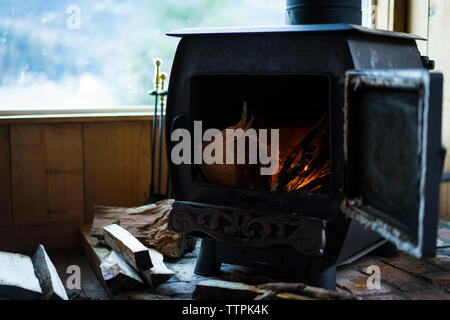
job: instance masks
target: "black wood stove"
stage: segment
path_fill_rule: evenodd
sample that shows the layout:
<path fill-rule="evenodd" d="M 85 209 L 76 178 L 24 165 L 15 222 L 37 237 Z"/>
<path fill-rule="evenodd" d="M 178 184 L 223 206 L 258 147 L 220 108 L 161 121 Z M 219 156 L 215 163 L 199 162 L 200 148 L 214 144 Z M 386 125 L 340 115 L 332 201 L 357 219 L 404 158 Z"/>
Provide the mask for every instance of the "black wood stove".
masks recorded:
<path fill-rule="evenodd" d="M 202 121 L 203 129 L 216 128 L 222 130 L 235 124 L 241 119 L 244 101 L 253 120 L 253 126 L 261 128 L 278 128 L 280 133 L 280 172 L 264 181 L 248 183 L 252 170 L 242 171 L 243 183 L 232 186 L 206 178 L 201 164 L 170 164 L 170 173 L 174 188 L 175 201 L 168 225 L 175 232 L 204 237 L 195 273 L 212 274 L 219 271 L 221 263 L 230 263 L 298 275 L 313 285 L 335 289 L 335 266 L 353 261 L 390 241 L 417 258 L 434 254 L 438 219 L 439 188 L 445 151 L 441 145 L 442 74 L 429 73 L 431 62 L 420 55 L 416 45 L 417 37 L 406 34 L 361 28 L 361 1 L 311 1 L 287 0 L 287 20 L 289 25 L 270 27 L 187 29 L 168 34 L 181 38 L 172 69 L 167 106 L 166 131 L 169 160 L 176 142 L 171 140 L 171 134 L 179 128 L 194 132 L 194 121 Z M 298 142 L 320 136 L 320 142 L 313 152 L 315 169 L 310 172 L 307 165 L 296 171 L 293 159 L 299 154 Z"/>

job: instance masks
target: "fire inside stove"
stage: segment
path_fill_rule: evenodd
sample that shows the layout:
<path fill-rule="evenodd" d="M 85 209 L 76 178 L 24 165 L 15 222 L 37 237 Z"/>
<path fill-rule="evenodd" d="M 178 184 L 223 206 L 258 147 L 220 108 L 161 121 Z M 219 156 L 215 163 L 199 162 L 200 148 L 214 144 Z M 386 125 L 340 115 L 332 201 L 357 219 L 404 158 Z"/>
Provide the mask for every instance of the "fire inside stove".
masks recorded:
<path fill-rule="evenodd" d="M 313 192 L 327 192 L 329 185 L 330 166 L 329 153 L 329 146 L 328 117 L 324 116 L 316 125 L 307 131 L 303 128 L 297 129 L 280 129 L 279 171 L 271 178 L 271 191 L 298 192 L 310 193 Z"/>
<path fill-rule="evenodd" d="M 224 187 L 248 190 L 263 190 L 277 192 L 287 192 L 325 194 L 330 193 L 330 138 L 329 127 L 330 81 L 328 77 L 320 75 L 202 75 L 191 78 L 191 108 L 195 121 L 202 121 L 203 129 L 217 128 L 222 134 L 203 144 L 203 151 L 216 139 L 223 139 L 223 150 L 220 156 L 224 164 L 203 164 L 195 166 L 193 174 L 195 182 L 209 184 Z M 271 157 L 271 136 L 269 132 L 266 139 L 261 139 L 259 133 L 262 128 L 270 131 L 277 128 L 279 134 L 278 149 L 274 155 L 278 164 L 278 168 L 273 175 L 261 175 L 261 168 L 267 164 L 249 164 L 250 138 L 245 141 L 245 164 L 226 164 L 227 147 L 225 133 L 227 129 L 255 130 L 258 143 L 267 146 L 267 155 Z"/>

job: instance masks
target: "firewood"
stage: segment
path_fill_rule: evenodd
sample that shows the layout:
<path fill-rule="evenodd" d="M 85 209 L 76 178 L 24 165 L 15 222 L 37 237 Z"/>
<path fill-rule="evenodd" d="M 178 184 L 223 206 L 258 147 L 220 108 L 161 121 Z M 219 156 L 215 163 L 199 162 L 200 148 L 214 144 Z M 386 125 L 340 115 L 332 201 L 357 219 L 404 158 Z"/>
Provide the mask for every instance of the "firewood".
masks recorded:
<path fill-rule="evenodd" d="M 127 231 L 118 225 L 112 224 L 103 228 L 104 232 L 105 242 L 137 271 L 142 271 L 150 269 L 153 266 L 148 249 Z"/>
<path fill-rule="evenodd" d="M 153 265 L 153 266 L 150 270 L 142 271 L 141 275 L 145 280 L 150 287 L 155 287 L 168 280 L 174 275 L 174 272 L 165 265 L 163 261 L 163 255 L 154 249 L 149 249 L 149 251 Z"/>
<path fill-rule="evenodd" d="M 193 294 L 193 298 L 199 300 L 251 300 L 262 294 L 266 292 L 267 290 L 257 288 L 257 287 L 237 282 L 233 282 L 218 280 L 207 280 L 201 282 L 197 284 L 195 290 Z"/>
<path fill-rule="evenodd" d="M 144 289 L 144 282 L 137 272 L 124 260 L 122 258 L 117 252 L 111 251 L 101 262 L 100 266 L 102 273 L 103 279 L 112 295 L 122 294 L 122 293 L 131 291 L 135 291 L 140 289 Z"/>
<path fill-rule="evenodd" d="M 241 119 L 238 123 L 223 130 L 218 135 L 213 138 L 214 140 L 210 142 L 206 142 L 202 145 L 203 150 L 217 139 L 221 139 L 223 148 L 221 154 L 214 156 L 221 158 L 224 164 L 201 164 L 200 169 L 209 183 L 231 188 L 239 187 L 250 188 L 256 182 L 251 179 L 255 176 L 252 172 L 256 173 L 259 168 L 259 165 L 242 164 L 237 164 L 237 155 L 234 149 L 235 145 L 234 143 L 230 146 L 227 145 L 226 140 L 226 130 L 231 129 L 235 130 L 241 128 L 244 132 L 252 126 L 253 122 L 253 118 L 248 119 L 247 108 L 247 104 L 244 102 Z M 234 152 L 235 158 L 234 164 L 226 164 L 226 154 L 231 152 Z M 259 178 L 259 174 L 255 175 Z"/>
<path fill-rule="evenodd" d="M 354 295 L 325 289 L 321 288 L 308 286 L 301 283 L 268 283 L 256 286 L 237 282 L 233 282 L 218 280 L 207 280 L 198 283 L 193 294 L 193 299 L 204 300 L 290 300 L 332 299 L 339 300 L 351 300 L 358 299 Z"/>
<path fill-rule="evenodd" d="M 198 283 L 192 297 L 198 300 L 311 300 L 311 298 L 295 294 L 289 294 L 276 292 L 269 290 L 261 289 L 257 286 L 250 285 L 238 282 L 233 282 L 218 280 L 208 280 Z"/>
<path fill-rule="evenodd" d="M 289 293 L 282 293 L 274 292 L 269 290 L 262 294 L 256 297 L 254 300 L 318 300 L 315 298 L 313 298 L 301 295 Z"/>
<path fill-rule="evenodd" d="M 81 248 L 85 257 L 100 283 L 110 298 L 114 296 L 104 280 L 102 272 L 100 265 L 102 260 L 112 251 L 98 239 L 94 237 L 90 234 L 91 226 L 89 225 L 83 225 L 80 229 L 80 242 Z"/>
<path fill-rule="evenodd" d="M 35 274 L 33 264 L 30 257 L 23 255 L 4 252 L 0 252 L 0 295 L 9 297 L 14 299 L 25 300 L 29 300 L 40 299 L 42 295 L 42 290 Z"/>
<path fill-rule="evenodd" d="M 173 258 L 179 258 L 186 252 L 194 250 L 196 242 L 196 238 L 179 234 L 174 233 L 168 230 L 168 217 L 171 211 L 171 207 L 164 209 L 164 215 L 155 221 L 149 228 L 147 236 L 147 241 L 148 245 L 154 248 L 159 252 L 168 257 Z"/>
<path fill-rule="evenodd" d="M 96 206 L 94 208 L 95 216 L 92 224 L 91 233 L 95 238 L 103 239 L 103 227 L 114 223 L 118 224 L 132 234 L 132 235 L 145 244 L 150 226 L 158 219 L 166 214 L 167 210 L 170 211 L 173 200 L 170 199 L 139 207 L 130 208 L 118 207 Z"/>
<path fill-rule="evenodd" d="M 297 294 L 319 299 L 324 299 L 347 300 L 356 300 L 357 298 L 353 295 L 349 293 L 341 292 L 334 291 L 316 287 L 309 286 L 301 283 L 269 283 L 257 286 L 258 289 L 281 293 L 288 293 Z"/>
<path fill-rule="evenodd" d="M 297 190 L 294 191 L 297 192 L 301 192 L 306 193 L 311 192 L 315 190 L 321 189 L 324 190 L 324 186 L 329 182 L 329 176 L 324 176 L 320 178 L 318 178 L 314 180 L 302 187 Z"/>
<path fill-rule="evenodd" d="M 63 284 L 57 272 L 57 271 L 42 245 L 39 246 L 32 259 L 34 267 L 35 274 L 39 281 L 42 291 L 42 298 L 46 300 L 68 300 L 67 294 Z"/>
<path fill-rule="evenodd" d="M 322 146 L 322 141 L 327 139 L 326 133 L 328 129 L 327 116 L 326 114 L 306 135 L 287 157 L 283 165 L 277 178 L 277 181 L 272 188 L 272 191 L 281 191 L 293 180 L 299 177 L 299 175 L 308 176 L 311 172 L 320 168 L 320 163 L 315 162 L 314 160 L 323 161 L 321 153 L 325 153 L 325 159 L 328 151 L 326 145 Z"/>
<path fill-rule="evenodd" d="M 167 223 L 168 215 L 170 214 L 174 200 L 169 199 L 158 202 L 154 204 L 134 208 L 110 207 L 103 207 L 97 206 L 94 221 L 91 230 L 91 234 L 97 238 L 103 239 L 103 227 L 116 222 L 144 244 L 148 246 L 153 247 L 166 256 L 173 258 L 179 258 L 185 253 L 195 249 L 196 238 L 191 236 L 180 235 L 173 233 L 168 230 Z"/>

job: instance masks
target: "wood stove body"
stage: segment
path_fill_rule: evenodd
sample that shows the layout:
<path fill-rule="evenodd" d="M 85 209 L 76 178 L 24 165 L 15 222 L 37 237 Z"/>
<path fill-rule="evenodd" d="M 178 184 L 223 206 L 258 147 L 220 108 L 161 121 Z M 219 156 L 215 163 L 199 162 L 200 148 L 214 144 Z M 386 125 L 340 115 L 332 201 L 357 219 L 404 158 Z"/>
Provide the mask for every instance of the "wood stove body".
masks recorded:
<path fill-rule="evenodd" d="M 371 251 L 390 240 L 417 257 L 434 254 L 438 212 L 439 184 L 444 153 L 441 144 L 442 75 L 430 74 L 425 68 L 413 36 L 404 34 L 366 29 L 359 26 L 340 24 L 323 25 L 299 25 L 272 27 L 207 29 L 188 29 L 168 35 L 181 37 L 171 73 L 166 122 L 166 133 L 169 159 L 176 142 L 171 140 L 171 133 L 180 128 L 193 133 L 194 121 L 202 121 L 203 129 L 213 128 L 224 129 L 240 120 L 243 102 L 247 102 L 249 113 L 265 118 L 273 128 L 280 124 L 292 127 L 306 119 L 315 121 L 327 113 L 329 125 L 329 158 L 330 172 L 327 190 L 321 193 L 279 192 L 258 189 L 228 188 L 206 182 L 196 164 L 168 164 L 176 201 L 169 219 L 169 227 L 175 232 L 204 236 L 196 273 L 208 274 L 218 272 L 221 262 L 275 270 L 281 273 L 293 273 L 308 279 L 309 283 L 335 289 L 335 266 L 350 261 Z"/>

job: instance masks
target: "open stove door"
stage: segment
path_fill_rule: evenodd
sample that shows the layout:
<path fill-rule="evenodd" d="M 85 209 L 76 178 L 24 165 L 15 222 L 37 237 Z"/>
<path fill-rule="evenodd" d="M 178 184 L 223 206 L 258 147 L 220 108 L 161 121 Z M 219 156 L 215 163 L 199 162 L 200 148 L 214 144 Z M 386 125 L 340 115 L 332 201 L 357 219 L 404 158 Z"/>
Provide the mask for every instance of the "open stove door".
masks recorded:
<path fill-rule="evenodd" d="M 346 100 L 345 107 L 344 148 L 346 167 L 346 196 L 341 207 L 345 214 L 380 234 L 385 238 L 397 244 L 399 248 L 418 258 L 435 255 L 439 205 L 440 184 L 445 151 L 441 144 L 442 98 L 443 75 L 431 73 L 424 69 L 412 69 L 410 70 L 385 70 L 349 71 L 346 76 Z"/>

